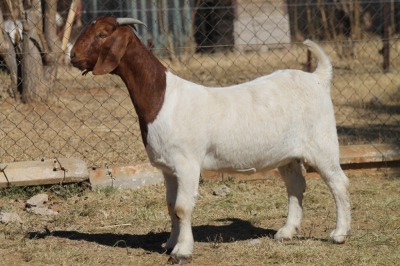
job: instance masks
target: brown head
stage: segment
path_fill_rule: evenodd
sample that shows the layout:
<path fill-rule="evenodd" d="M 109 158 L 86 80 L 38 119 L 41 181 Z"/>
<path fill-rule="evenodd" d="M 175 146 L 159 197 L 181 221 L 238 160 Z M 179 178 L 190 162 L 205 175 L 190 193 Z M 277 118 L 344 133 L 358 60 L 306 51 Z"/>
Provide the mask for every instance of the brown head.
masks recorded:
<path fill-rule="evenodd" d="M 101 75 L 111 73 L 118 67 L 122 57 L 125 53 L 128 45 L 134 38 L 137 39 L 131 28 L 127 25 L 141 24 L 144 25 L 144 23 L 136 19 L 122 18 L 117 18 L 108 16 L 99 18 L 86 27 L 86 28 L 77 39 L 71 51 L 71 62 L 73 66 L 79 68 L 85 74 L 90 71 L 92 71 L 94 75 Z"/>
<path fill-rule="evenodd" d="M 94 75 L 101 75 L 110 73 L 119 75 L 127 86 L 132 102 L 136 110 L 138 117 L 144 144 L 146 145 L 147 141 L 147 125 L 154 121 L 163 104 L 166 87 L 166 69 L 158 60 L 140 41 L 128 25 L 140 24 L 145 25 L 136 19 L 127 18 L 101 17 L 90 24 L 81 34 L 76 41 L 71 51 L 71 62 L 73 66 L 79 68 L 85 74 L 92 70 Z"/>

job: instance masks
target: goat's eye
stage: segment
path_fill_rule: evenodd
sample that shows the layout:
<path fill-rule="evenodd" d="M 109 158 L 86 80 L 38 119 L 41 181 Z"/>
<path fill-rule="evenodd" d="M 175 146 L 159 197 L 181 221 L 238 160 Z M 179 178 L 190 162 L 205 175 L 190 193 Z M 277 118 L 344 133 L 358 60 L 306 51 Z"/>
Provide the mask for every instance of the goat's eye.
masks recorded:
<path fill-rule="evenodd" d="M 96 39 L 102 39 L 107 37 L 107 35 L 103 33 L 99 33 L 101 34 L 96 35 Z"/>

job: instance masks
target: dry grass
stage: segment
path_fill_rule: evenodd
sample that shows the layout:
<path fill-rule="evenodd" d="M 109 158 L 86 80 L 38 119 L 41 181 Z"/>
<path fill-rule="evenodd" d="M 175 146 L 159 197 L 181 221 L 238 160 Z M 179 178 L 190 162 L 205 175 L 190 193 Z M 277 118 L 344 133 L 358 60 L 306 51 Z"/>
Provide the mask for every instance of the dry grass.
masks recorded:
<path fill-rule="evenodd" d="M 271 239 L 271 235 L 283 224 L 286 214 L 286 192 L 280 179 L 275 177 L 268 177 L 259 181 L 237 181 L 229 179 L 224 182 L 232 190 L 230 195 L 223 197 L 212 196 L 212 190 L 221 183 L 213 181 L 203 181 L 200 186 L 201 197 L 197 203 L 193 216 L 193 228 L 195 239 L 195 249 L 193 265 L 344 265 L 398 265 L 400 242 L 400 179 L 392 177 L 374 177 L 365 175 L 350 178 L 350 188 L 353 218 L 351 235 L 345 245 L 336 245 L 328 242 L 328 235 L 334 226 L 335 214 L 333 200 L 327 188 L 320 179 L 308 179 L 308 188 L 305 196 L 304 207 L 305 216 L 301 233 L 293 241 L 281 242 Z M 165 265 L 168 257 L 160 246 L 168 238 L 169 220 L 165 203 L 163 186 L 155 186 L 146 189 L 133 191 L 117 191 L 109 189 L 71 193 L 64 197 L 59 197 L 60 193 L 51 193 L 49 206 L 60 213 L 57 217 L 45 218 L 29 214 L 23 210 L 25 197 L 11 193 L 0 198 L 0 207 L 5 211 L 17 212 L 25 222 L 22 226 L 0 224 L 0 254 L 5 265 Z"/>

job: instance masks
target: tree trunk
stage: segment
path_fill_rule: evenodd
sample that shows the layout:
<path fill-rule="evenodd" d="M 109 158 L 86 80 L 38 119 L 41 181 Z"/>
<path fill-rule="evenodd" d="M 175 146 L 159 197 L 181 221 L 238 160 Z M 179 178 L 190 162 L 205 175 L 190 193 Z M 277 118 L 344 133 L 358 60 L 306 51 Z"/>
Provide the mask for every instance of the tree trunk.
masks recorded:
<path fill-rule="evenodd" d="M 307 1 L 307 18 L 308 30 L 308 34 L 307 38 L 316 39 L 315 37 L 316 33 L 314 25 L 314 19 L 312 17 L 312 10 L 313 4 L 312 6 L 312 1 Z"/>
<path fill-rule="evenodd" d="M 322 23 L 324 30 L 324 36 L 325 40 L 332 40 L 332 38 L 329 31 L 329 26 L 326 14 L 324 2 L 322 0 L 318 0 L 318 6 L 320 10 L 321 15 Z"/>
<path fill-rule="evenodd" d="M 30 9 L 25 10 L 26 18 L 23 23 L 23 51 L 22 68 L 23 84 L 22 99 L 24 103 L 37 102 L 47 102 L 49 95 L 51 85 L 48 79 L 46 79 L 43 63 L 42 54 L 44 51 L 43 47 L 40 47 L 41 41 L 39 34 L 37 31 L 42 28 L 42 19 L 41 4 L 40 0 L 32 0 Z"/>

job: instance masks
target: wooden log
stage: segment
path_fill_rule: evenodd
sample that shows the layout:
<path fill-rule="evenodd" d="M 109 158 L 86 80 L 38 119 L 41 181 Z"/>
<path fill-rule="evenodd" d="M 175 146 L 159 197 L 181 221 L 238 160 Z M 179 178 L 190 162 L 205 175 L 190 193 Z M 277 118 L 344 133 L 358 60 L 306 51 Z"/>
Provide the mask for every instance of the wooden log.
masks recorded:
<path fill-rule="evenodd" d="M 137 163 L 132 165 L 118 166 L 112 166 L 105 168 L 100 168 L 93 170 L 91 170 L 89 174 L 90 178 L 90 182 L 93 189 L 108 187 L 112 187 L 122 189 L 138 189 L 142 188 L 146 186 L 157 184 L 162 184 L 164 179 L 161 171 L 147 163 Z"/>
<path fill-rule="evenodd" d="M 85 162 L 79 159 L 73 158 L 58 158 L 60 159 L 37 161 L 31 161 L 8 163 L 4 163 L 0 164 L 0 187 L 6 187 L 11 185 L 16 186 L 24 186 L 43 185 L 63 183 L 78 182 L 88 179 L 89 175 L 87 166 Z"/>

